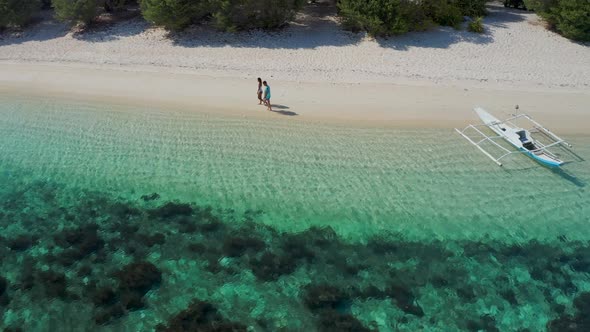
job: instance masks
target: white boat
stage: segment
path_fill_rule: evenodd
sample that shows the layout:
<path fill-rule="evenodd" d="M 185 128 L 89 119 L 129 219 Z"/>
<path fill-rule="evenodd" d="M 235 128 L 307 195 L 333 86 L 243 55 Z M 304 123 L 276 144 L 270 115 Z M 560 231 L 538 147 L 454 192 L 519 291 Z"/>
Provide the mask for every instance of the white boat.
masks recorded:
<path fill-rule="evenodd" d="M 501 121 L 480 107 L 473 109 L 483 122 L 483 125 L 469 125 L 462 130 L 456 129 L 456 131 L 474 145 L 481 151 L 499 165 L 502 166 L 501 160 L 508 155 L 516 153 L 523 153 L 527 155 L 543 165 L 550 167 L 558 167 L 566 163 L 553 153 L 547 149 L 559 145 L 571 149 L 571 145 L 535 121 L 529 116 L 525 114 L 514 115 L 506 120 Z M 490 143 L 501 151 L 502 155 L 495 157 L 483 147 L 483 143 Z M 512 121 L 522 119 L 527 120 L 533 124 L 531 131 L 515 125 Z M 499 138 L 503 139 L 518 150 L 511 151 L 496 142 L 494 142 Z M 486 126 L 499 136 L 488 136 L 476 127 Z M 544 144 L 532 137 L 532 132 L 541 134 L 550 143 Z M 466 135 L 468 130 L 473 130 L 479 135 L 479 140 Z"/>

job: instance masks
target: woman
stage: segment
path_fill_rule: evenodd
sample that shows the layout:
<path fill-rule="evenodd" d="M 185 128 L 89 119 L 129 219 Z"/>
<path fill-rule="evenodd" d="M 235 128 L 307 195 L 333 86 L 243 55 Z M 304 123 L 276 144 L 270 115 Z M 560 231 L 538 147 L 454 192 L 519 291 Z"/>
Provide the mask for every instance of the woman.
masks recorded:
<path fill-rule="evenodd" d="M 268 107 L 268 111 L 272 111 L 271 98 L 271 91 L 270 87 L 266 81 L 264 81 L 263 84 L 265 88 L 264 89 L 264 104 Z"/>
<path fill-rule="evenodd" d="M 258 84 L 257 95 L 259 100 L 259 104 L 260 106 L 263 102 L 262 93 L 263 95 L 262 80 L 261 78 L 258 78 Z"/>

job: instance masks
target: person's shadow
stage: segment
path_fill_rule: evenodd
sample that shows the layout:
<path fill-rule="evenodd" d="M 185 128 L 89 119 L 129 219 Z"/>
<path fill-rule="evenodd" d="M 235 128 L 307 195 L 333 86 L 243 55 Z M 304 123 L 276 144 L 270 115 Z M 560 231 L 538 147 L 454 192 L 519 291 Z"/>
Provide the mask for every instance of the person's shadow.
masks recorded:
<path fill-rule="evenodd" d="M 272 104 L 273 112 L 284 115 L 289 116 L 297 116 L 298 114 L 292 111 L 288 111 L 289 107 L 284 105 L 276 104 Z"/>

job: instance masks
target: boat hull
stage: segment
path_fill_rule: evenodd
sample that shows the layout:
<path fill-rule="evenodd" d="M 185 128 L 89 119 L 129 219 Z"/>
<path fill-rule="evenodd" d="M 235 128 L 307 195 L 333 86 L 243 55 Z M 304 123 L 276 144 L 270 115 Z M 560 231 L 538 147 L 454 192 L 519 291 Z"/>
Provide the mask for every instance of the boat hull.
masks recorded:
<path fill-rule="evenodd" d="M 509 143 L 520 151 L 541 164 L 548 167 L 558 167 L 564 164 L 564 162 L 556 158 L 549 153 L 545 151 L 537 149 L 532 151 L 524 147 L 523 143 L 520 139 L 518 132 L 523 131 L 523 129 L 509 125 L 509 124 L 501 121 L 480 107 L 474 109 L 484 124 L 487 126 L 497 134 L 505 139 Z"/>

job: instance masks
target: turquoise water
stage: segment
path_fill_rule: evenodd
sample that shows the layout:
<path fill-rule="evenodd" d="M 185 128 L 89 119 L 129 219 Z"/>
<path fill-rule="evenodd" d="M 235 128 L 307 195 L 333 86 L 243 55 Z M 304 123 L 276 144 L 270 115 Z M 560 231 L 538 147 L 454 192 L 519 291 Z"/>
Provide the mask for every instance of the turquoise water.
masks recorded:
<path fill-rule="evenodd" d="M 19 98 L 0 96 L 0 258 L 0 298 L 1 326 L 32 331 L 81 330 L 128 331 L 222 331 L 364 331 L 481 331 L 583 331 L 590 323 L 581 312 L 590 308 L 589 292 L 590 254 L 590 170 L 587 160 L 569 164 L 560 172 L 544 168 L 524 156 L 514 156 L 499 168 L 451 130 L 384 128 L 312 123 L 286 117 L 267 119 L 234 117 L 206 113 Z M 583 160 L 590 158 L 590 136 L 567 137 Z"/>

